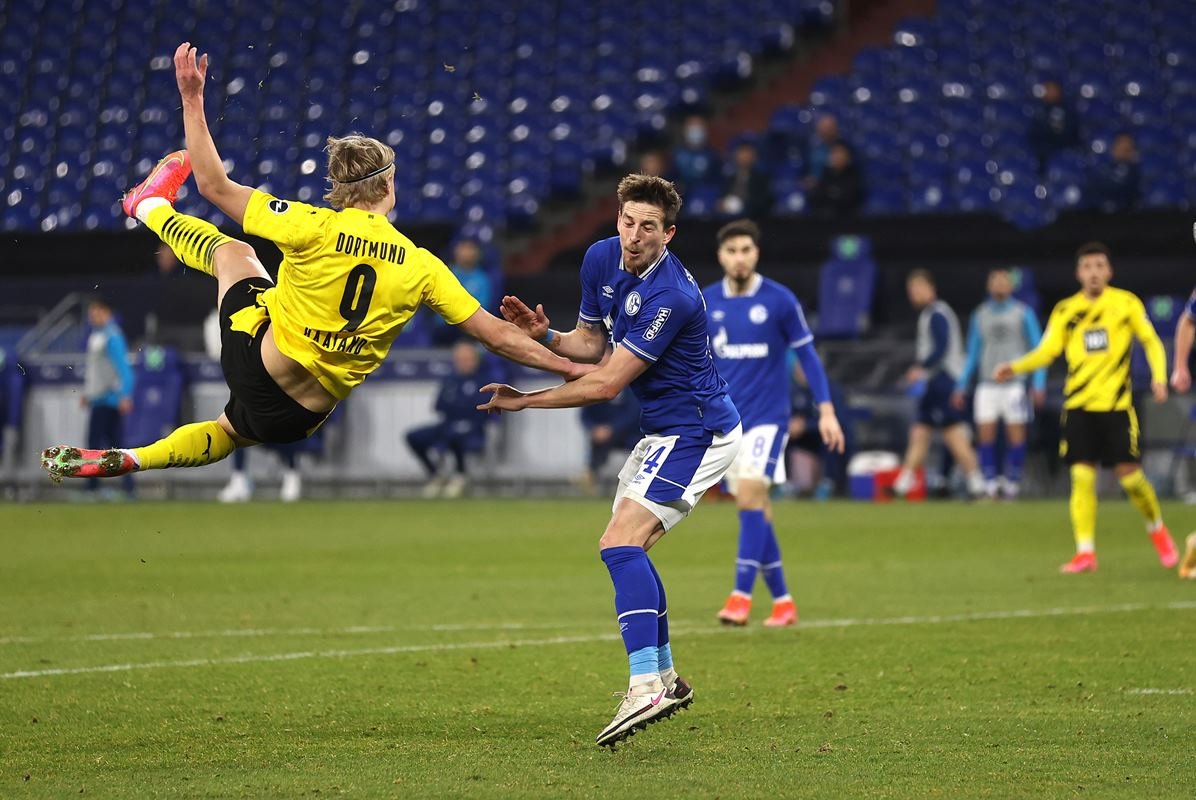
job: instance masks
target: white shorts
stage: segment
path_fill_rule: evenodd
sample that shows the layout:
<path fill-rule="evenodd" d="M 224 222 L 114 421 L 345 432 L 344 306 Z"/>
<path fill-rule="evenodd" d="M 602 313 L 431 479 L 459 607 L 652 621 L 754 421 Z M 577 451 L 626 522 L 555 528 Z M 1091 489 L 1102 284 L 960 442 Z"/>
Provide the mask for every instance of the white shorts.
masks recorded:
<path fill-rule="evenodd" d="M 619 474 L 619 486 L 612 505 L 613 512 L 625 496 L 652 512 L 660 521 L 667 532 L 692 511 L 706 490 L 718 483 L 739 452 L 743 429 L 738 424 L 734 430 L 725 435 L 710 433 L 703 437 L 649 435 L 641 439 L 632 451 Z"/>
<path fill-rule="evenodd" d="M 786 480 L 785 460 L 783 456 L 789 438 L 787 430 L 783 432 L 779 424 L 756 425 L 746 431 L 738 456 L 724 476 L 731 494 L 737 494 L 739 480 L 754 480 L 763 481 L 766 486 L 782 483 Z"/>
<path fill-rule="evenodd" d="M 974 400 L 974 419 L 977 424 L 994 423 L 1002 419 L 1006 424 L 1023 425 L 1028 423 L 1032 416 L 1025 385 L 1018 381 L 1004 384 L 982 383 L 976 389 Z"/>

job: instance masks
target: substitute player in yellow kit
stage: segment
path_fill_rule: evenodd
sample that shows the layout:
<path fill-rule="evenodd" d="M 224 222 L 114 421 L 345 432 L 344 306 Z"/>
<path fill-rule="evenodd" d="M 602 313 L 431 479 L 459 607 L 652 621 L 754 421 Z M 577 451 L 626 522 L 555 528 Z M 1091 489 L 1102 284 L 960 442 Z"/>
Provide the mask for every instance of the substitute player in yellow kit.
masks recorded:
<path fill-rule="evenodd" d="M 422 304 L 499 354 L 573 379 L 594 368 L 556 356 L 509 323 L 483 310 L 438 257 L 415 245 L 386 220 L 394 205 L 394 151 L 377 140 L 358 135 L 328 139 L 328 201 L 334 210 L 281 199 L 229 180 L 207 126 L 202 100 L 208 56 L 197 59 L 195 49 L 184 42 L 174 55 L 188 150 L 170 154 L 124 199 L 123 210 L 158 234 L 185 264 L 217 278 L 222 342 L 221 364 L 232 395 L 219 419 L 185 425 L 150 446 L 102 451 L 57 445 L 42 452 L 42 464 L 52 477 L 110 477 L 137 470 L 206 465 L 227 457 L 238 446 L 299 441 L 316 430 L 335 407 L 383 361 L 400 330 Z M 193 168 L 200 193 L 250 233 L 272 240 L 284 254 L 275 286 L 249 245 L 224 235 L 208 222 L 175 212 L 171 204 Z"/>
<path fill-rule="evenodd" d="M 1140 299 L 1132 293 L 1108 285 L 1113 273 L 1109 249 L 1099 242 L 1084 245 L 1077 251 L 1077 277 L 1082 291 L 1056 304 L 1043 337 L 1036 348 L 1018 360 L 997 366 L 993 376 L 998 382 L 1045 367 L 1063 353 L 1069 368 L 1064 390 L 1063 435 L 1061 454 L 1070 463 L 1072 483 L 1070 509 L 1077 554 L 1060 568 L 1063 573 L 1095 572 L 1096 470 L 1099 465 L 1112 467 L 1129 499 L 1145 518 L 1147 530 L 1164 567 L 1173 568 L 1179 560 L 1175 545 L 1163 521 L 1157 495 L 1140 467 L 1139 428 L 1131 397 L 1130 362 L 1135 337 L 1144 346 L 1151 373 L 1151 392 L 1158 404 L 1167 401 L 1166 353 Z"/>

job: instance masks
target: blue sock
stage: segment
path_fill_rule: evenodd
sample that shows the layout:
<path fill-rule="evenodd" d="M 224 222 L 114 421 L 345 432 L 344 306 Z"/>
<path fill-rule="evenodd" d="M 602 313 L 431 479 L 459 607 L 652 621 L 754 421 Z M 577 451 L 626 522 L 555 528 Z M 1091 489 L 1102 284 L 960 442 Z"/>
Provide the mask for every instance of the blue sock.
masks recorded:
<path fill-rule="evenodd" d="M 737 560 L 735 590 L 750 597 L 760 565 L 767 535 L 767 522 L 763 510 L 739 510 L 740 527 L 739 546 Z"/>
<path fill-rule="evenodd" d="M 986 481 L 992 481 L 996 479 L 998 473 L 996 443 L 980 443 L 978 449 L 978 453 L 980 465 L 983 476 Z"/>
<path fill-rule="evenodd" d="M 762 557 L 762 568 L 763 578 L 774 600 L 789 595 L 783 569 L 779 545 L 772 523 L 767 523 L 767 536 Z"/>
<path fill-rule="evenodd" d="M 232 467 L 234 471 L 242 472 L 246 470 L 247 448 L 239 447 L 233 451 L 232 458 Z"/>
<path fill-rule="evenodd" d="M 651 563 L 642 547 L 632 546 L 619 546 L 603 549 L 600 554 L 610 573 L 615 592 L 615 607 L 621 632 L 629 658 L 631 677 L 658 674 L 657 658 L 658 610 L 660 598 Z"/>
<path fill-rule="evenodd" d="M 664 587 L 658 572 L 649 558 L 648 563 L 656 582 L 659 599 L 657 619 L 657 666 L 661 672 L 673 666 L 669 637 L 669 628 L 667 614 L 667 601 Z"/>
<path fill-rule="evenodd" d="M 1012 445 L 1007 448 L 1005 468 L 1005 476 L 1010 483 L 1019 483 L 1021 479 L 1025 462 L 1027 449 L 1025 443 L 1016 446 Z"/>

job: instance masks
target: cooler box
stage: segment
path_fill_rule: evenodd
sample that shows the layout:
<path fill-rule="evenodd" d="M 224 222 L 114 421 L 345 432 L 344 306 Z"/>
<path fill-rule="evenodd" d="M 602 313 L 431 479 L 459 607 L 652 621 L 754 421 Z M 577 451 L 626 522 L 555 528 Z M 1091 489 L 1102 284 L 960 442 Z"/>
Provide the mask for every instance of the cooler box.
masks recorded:
<path fill-rule="evenodd" d="M 900 473 L 900 467 L 877 471 L 874 475 L 873 494 L 871 499 L 877 502 L 889 502 L 894 499 L 891 491 Z M 926 499 L 925 471 L 919 467 L 915 474 L 915 483 L 910 492 L 904 498 L 913 501 L 922 501 Z"/>

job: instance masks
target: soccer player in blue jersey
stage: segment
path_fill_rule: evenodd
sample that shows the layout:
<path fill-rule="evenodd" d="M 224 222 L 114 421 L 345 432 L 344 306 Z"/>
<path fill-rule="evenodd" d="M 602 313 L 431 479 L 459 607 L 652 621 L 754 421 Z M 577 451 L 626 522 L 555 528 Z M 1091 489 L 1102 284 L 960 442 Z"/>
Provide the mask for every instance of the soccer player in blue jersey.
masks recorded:
<path fill-rule="evenodd" d="M 968 332 L 966 360 L 950 402 L 961 411 L 966 405 L 966 392 L 973 376 L 977 377 L 973 414 L 977 429 L 979 463 L 984 479 L 984 495 L 994 500 L 1000 492 L 1008 499 L 1017 498 L 1026 455 L 1026 428 L 1033 415 L 1032 408 L 1041 408 L 1045 400 L 1046 372 L 1043 368 L 1034 372 L 1028 397 L 1024 378 L 999 384 L 991 378 L 997 365 L 1018 359 L 1034 348 L 1042 337 L 1041 328 L 1032 309 L 1012 297 L 1013 281 L 1008 268 L 997 268 L 989 271 L 987 286 L 990 297 L 973 312 Z M 1006 449 L 1002 476 L 997 455 L 998 424 L 1002 422 L 1005 426 Z"/>
<path fill-rule="evenodd" d="M 676 674 L 670 649 L 665 590 L 646 551 L 692 511 L 706 490 L 719 481 L 740 450 L 741 420 L 710 355 L 706 311 L 701 293 L 692 276 L 666 246 L 676 233 L 675 220 L 682 201 L 672 183 L 658 177 L 630 174 L 618 184 L 618 235 L 595 243 L 587 250 L 581 269 L 581 305 L 575 330 L 563 333 L 551 329 L 540 305 L 534 311 L 515 297 L 503 298 L 502 314 L 555 353 L 577 362 L 603 364 L 585 377 L 545 390 L 527 393 L 496 383 L 482 388 L 493 396 L 479 409 L 512 412 L 527 408 L 565 408 L 609 401 L 628 385 L 641 404 L 641 439 L 622 468 L 610 520 L 600 540 L 600 553 L 614 585 L 616 614 L 630 663 L 629 687 L 611 723 L 598 734 L 597 744 L 609 747 L 692 702 L 694 690 Z"/>
<path fill-rule="evenodd" d="M 760 570 L 773 597 L 773 611 L 763 624 L 772 627 L 794 625 L 798 611 L 785 582 L 778 542 L 773 526 L 769 492 L 771 485 L 785 481 L 784 454 L 787 441 L 790 404 L 789 349 L 795 350 L 819 410 L 818 430 L 826 447 L 842 453 L 845 439 L 831 400 L 827 378 L 799 301 L 788 288 L 757 273 L 760 233 L 758 226 L 748 219 L 727 223 L 717 234 L 719 262 L 724 271 L 724 279 L 703 289 L 712 338 L 712 349 L 717 369 L 727 381 L 732 398 L 741 415 L 744 432 L 740 453 L 724 477 L 738 504 L 740 526 L 735 588 L 716 617 L 725 624 L 746 625 L 750 614 L 752 590 Z"/>

